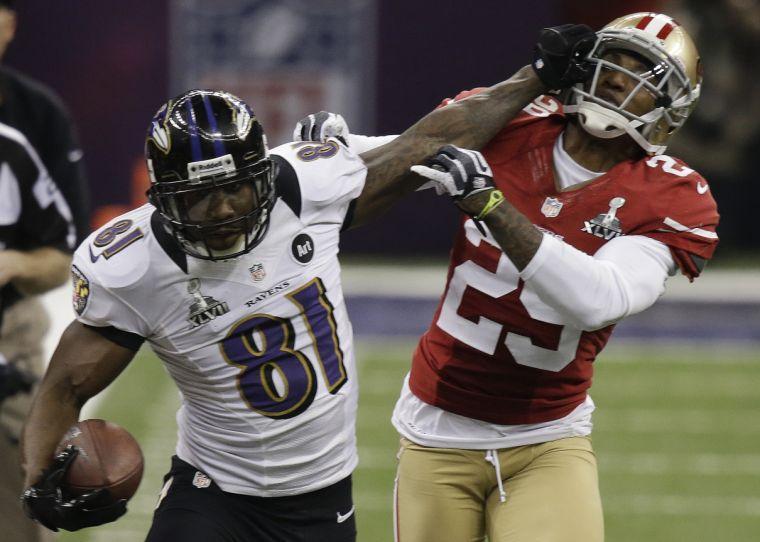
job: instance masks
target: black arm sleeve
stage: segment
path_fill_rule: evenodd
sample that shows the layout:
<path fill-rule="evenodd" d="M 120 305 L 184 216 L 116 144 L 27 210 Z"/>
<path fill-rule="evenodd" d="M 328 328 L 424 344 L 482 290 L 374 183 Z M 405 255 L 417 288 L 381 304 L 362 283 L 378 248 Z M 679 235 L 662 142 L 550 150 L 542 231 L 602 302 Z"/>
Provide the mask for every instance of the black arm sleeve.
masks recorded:
<path fill-rule="evenodd" d="M 139 335 L 129 332 L 121 330 L 112 326 L 99 327 L 82 324 L 86 327 L 94 331 L 110 341 L 118 345 L 136 352 L 138 351 L 145 340 L 145 338 Z"/>

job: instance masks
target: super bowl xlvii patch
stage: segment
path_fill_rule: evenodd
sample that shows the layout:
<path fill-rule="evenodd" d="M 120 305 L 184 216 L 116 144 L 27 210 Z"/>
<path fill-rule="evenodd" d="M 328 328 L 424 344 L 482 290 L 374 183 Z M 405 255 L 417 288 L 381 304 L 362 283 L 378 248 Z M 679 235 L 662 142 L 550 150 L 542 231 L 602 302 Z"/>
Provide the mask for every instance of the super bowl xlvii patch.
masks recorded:
<path fill-rule="evenodd" d="M 623 235 L 620 221 L 616 216 L 617 210 L 625 204 L 626 200 L 622 197 L 614 197 L 609 203 L 610 208 L 606 213 L 600 214 L 595 218 L 588 221 L 584 221 L 584 226 L 581 230 L 605 240 L 610 240 L 616 237 Z"/>
<path fill-rule="evenodd" d="M 193 296 L 194 300 L 190 307 L 190 314 L 189 319 L 193 328 L 201 326 L 230 311 L 228 304 L 223 301 L 218 301 L 211 296 L 205 296 L 200 291 L 200 279 L 194 278 L 189 281 L 187 288 L 189 294 Z"/>
<path fill-rule="evenodd" d="M 90 293 L 90 284 L 87 278 L 76 266 L 72 265 L 71 273 L 72 277 L 73 292 L 72 297 L 72 304 L 75 311 L 78 315 L 82 314 L 86 308 Z"/>
<path fill-rule="evenodd" d="M 547 197 L 543 203 L 541 209 L 542 214 L 548 218 L 553 218 L 558 216 L 563 206 L 562 202 L 555 198 Z"/>

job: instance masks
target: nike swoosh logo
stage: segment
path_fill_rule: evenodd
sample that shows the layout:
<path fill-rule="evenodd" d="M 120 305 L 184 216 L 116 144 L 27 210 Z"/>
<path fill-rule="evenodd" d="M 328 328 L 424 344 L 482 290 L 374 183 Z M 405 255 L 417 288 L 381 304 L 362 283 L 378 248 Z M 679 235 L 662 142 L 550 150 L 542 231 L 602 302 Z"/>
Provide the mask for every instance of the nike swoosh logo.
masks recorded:
<path fill-rule="evenodd" d="M 697 192 L 700 194 L 704 194 L 709 190 L 709 186 L 707 184 L 703 184 L 700 180 L 698 183 L 697 181 Z"/>
<path fill-rule="evenodd" d="M 89 251 L 90 258 L 92 263 L 94 263 L 98 260 L 101 255 L 102 254 L 94 255 L 94 254 L 91 247 L 92 246 L 88 247 Z"/>
<path fill-rule="evenodd" d="M 336 512 L 337 518 L 337 523 L 342 523 L 349 519 L 354 513 L 355 511 L 355 505 L 351 507 L 351 508 L 348 512 L 344 514 L 340 514 L 339 512 Z"/>

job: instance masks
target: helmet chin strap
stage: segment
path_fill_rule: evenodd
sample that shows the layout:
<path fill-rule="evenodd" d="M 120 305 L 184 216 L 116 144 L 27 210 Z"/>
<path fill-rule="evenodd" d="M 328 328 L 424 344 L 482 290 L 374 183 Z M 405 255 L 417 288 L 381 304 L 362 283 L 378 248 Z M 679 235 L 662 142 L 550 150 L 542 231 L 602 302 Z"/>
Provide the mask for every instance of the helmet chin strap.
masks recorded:
<path fill-rule="evenodd" d="M 616 112 L 606 108 L 596 103 L 584 100 L 581 104 L 577 106 L 577 113 L 579 121 L 582 126 L 587 132 L 596 137 L 604 139 L 610 139 L 618 137 L 626 132 L 626 127 L 629 123 L 628 119 Z"/>
<path fill-rule="evenodd" d="M 630 120 L 621 114 L 594 102 L 583 100 L 579 105 L 566 105 L 563 110 L 567 113 L 573 113 L 577 114 L 579 122 L 585 131 L 591 135 L 603 139 L 612 139 L 627 134 L 650 155 L 658 155 L 663 153 L 667 147 L 650 144 L 637 128 L 643 124 L 637 121 Z"/>

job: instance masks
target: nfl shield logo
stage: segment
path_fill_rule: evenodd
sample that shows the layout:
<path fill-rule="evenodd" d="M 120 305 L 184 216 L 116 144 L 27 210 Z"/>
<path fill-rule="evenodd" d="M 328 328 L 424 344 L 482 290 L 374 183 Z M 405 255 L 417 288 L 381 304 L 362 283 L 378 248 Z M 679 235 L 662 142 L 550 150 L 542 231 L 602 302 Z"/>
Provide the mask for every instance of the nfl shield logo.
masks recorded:
<path fill-rule="evenodd" d="M 564 203 L 555 198 L 547 197 L 544 202 L 541 208 L 542 214 L 548 218 L 553 218 L 557 216 L 560 212 Z"/>
<path fill-rule="evenodd" d="M 211 480 L 208 476 L 201 472 L 196 471 L 193 480 L 192 484 L 199 489 L 203 489 L 207 488 L 211 486 Z"/>
<path fill-rule="evenodd" d="M 251 276 L 254 281 L 258 282 L 262 280 L 266 277 L 266 273 L 261 263 L 257 263 L 252 266 L 249 269 Z"/>

